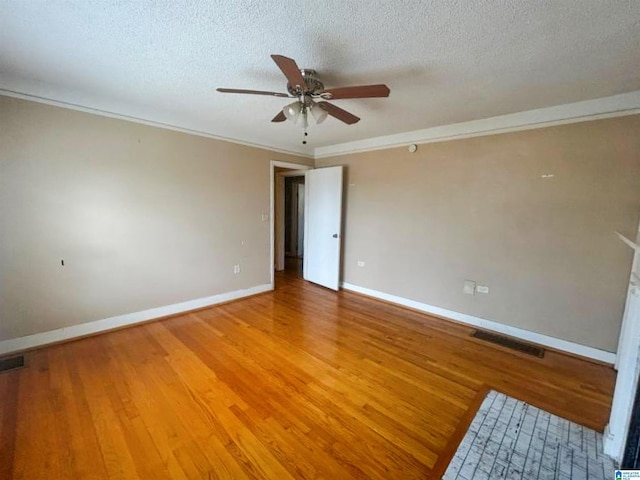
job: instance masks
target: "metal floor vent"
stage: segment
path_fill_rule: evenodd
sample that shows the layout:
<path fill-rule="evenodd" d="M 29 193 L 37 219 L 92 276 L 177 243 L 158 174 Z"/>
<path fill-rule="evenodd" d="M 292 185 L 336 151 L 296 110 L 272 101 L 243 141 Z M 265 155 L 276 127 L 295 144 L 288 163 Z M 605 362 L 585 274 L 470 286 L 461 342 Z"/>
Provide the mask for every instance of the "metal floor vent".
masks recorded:
<path fill-rule="evenodd" d="M 540 358 L 544 357 L 545 349 L 507 337 L 497 334 L 491 333 L 481 330 L 474 330 L 471 336 L 476 338 L 502 346 L 530 355 Z"/>
<path fill-rule="evenodd" d="M 24 359 L 24 355 L 13 357 L 8 358 L 0 359 L 0 372 L 4 372 L 7 371 L 21 368 L 25 366 Z"/>

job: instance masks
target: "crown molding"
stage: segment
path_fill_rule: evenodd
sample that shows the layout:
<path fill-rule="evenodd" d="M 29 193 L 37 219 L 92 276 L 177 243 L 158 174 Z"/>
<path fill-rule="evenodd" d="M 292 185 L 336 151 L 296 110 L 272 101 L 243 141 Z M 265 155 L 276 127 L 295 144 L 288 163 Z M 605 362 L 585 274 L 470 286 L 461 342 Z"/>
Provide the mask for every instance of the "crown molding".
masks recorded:
<path fill-rule="evenodd" d="M 300 151 L 283 149 L 272 145 L 258 144 L 238 139 L 127 115 L 117 113 L 7 89 L 0 88 L 0 95 L 17 98 L 127 121 L 228 142 L 250 147 L 268 150 L 272 152 L 299 156 L 304 158 L 319 159 L 333 156 L 365 152 L 403 146 L 410 144 L 424 144 L 505 133 L 601 119 L 640 114 L 640 90 L 612 96 L 493 117 L 372 138 L 315 148 L 313 155 Z"/>
<path fill-rule="evenodd" d="M 397 134 L 378 137 L 315 148 L 315 159 L 347 154 L 357 153 L 415 144 L 423 144 L 519 131 L 587 121 L 631 115 L 640 113 L 640 89 L 632 92 L 606 97 L 521 112 L 471 121 L 435 127 Z"/>
<path fill-rule="evenodd" d="M 267 150 L 272 152 L 292 155 L 314 159 L 313 155 L 299 151 L 282 149 L 271 145 L 259 144 L 246 141 L 234 138 L 221 136 L 206 132 L 155 121 L 94 108 L 72 103 L 6 89 L 0 87 L 0 95 L 26 100 L 93 114 L 101 116 L 123 120 L 155 127 L 199 136 L 228 142 L 245 146 Z"/>

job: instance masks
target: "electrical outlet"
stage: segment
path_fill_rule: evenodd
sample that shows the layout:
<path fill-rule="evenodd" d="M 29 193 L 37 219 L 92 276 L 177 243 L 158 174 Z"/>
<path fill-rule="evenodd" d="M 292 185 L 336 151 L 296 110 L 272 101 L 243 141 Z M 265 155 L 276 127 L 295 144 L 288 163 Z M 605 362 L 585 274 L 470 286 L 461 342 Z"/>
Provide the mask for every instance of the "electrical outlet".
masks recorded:
<path fill-rule="evenodd" d="M 477 285 L 476 287 L 476 291 L 479 293 L 489 294 L 489 287 L 485 285 Z"/>
<path fill-rule="evenodd" d="M 237 264 L 233 266 L 233 270 L 234 274 L 239 274 L 241 270 L 239 264 Z"/>
<path fill-rule="evenodd" d="M 268 221 L 269 217 L 269 215 L 264 213 L 261 216 L 261 221 L 264 222 Z"/>
<path fill-rule="evenodd" d="M 464 281 L 463 292 L 465 294 L 474 295 L 476 286 L 476 281 L 466 280 Z"/>
<path fill-rule="evenodd" d="M 363 261 L 357 261 L 357 266 L 359 267 L 363 267 L 365 266 L 365 262 Z"/>

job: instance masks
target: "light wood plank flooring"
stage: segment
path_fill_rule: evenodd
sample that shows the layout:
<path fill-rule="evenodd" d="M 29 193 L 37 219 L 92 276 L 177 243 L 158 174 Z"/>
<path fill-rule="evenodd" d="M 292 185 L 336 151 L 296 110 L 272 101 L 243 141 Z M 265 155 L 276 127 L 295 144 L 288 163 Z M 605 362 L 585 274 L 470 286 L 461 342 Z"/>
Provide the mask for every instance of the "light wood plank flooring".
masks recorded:
<path fill-rule="evenodd" d="M 542 360 L 489 345 L 468 336 L 472 329 L 346 292 L 337 293 L 306 283 L 292 275 L 279 275 L 277 291 L 217 307 L 28 353 L 28 368 L 0 374 L 0 479 L 158 479 L 269 478 L 278 480 L 316 478 L 346 479 L 353 478 L 398 479 L 428 478 L 442 467 L 487 386 L 599 431 L 607 422 L 615 376 L 613 369 L 549 351 Z"/>

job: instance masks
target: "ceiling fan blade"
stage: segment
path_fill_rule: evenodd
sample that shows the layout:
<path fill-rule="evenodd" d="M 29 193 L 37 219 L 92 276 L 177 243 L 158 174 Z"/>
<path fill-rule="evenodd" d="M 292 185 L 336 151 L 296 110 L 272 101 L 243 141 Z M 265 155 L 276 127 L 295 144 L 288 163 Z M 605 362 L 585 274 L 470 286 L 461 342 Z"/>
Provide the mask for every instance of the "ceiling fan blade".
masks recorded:
<path fill-rule="evenodd" d="M 286 116 L 284 114 L 282 110 L 270 121 L 273 122 L 282 122 L 286 120 Z"/>
<path fill-rule="evenodd" d="M 334 105 L 328 102 L 322 101 L 317 103 L 317 105 L 328 113 L 328 114 L 349 125 L 357 123 L 361 119 L 345 110 Z"/>
<path fill-rule="evenodd" d="M 326 93 L 331 94 L 330 100 L 340 99 L 361 98 L 388 97 L 390 93 L 389 88 L 383 84 L 378 84 L 376 85 L 357 86 L 328 89 L 318 92 L 322 95 Z"/>
<path fill-rule="evenodd" d="M 290 85 L 294 88 L 299 86 L 303 92 L 307 92 L 307 87 L 303 77 L 296 63 L 293 59 L 280 55 L 271 55 L 271 57 L 281 70 L 287 79 Z"/>
<path fill-rule="evenodd" d="M 281 97 L 289 98 L 288 94 L 276 92 L 264 91 L 238 89 L 220 88 L 215 89 L 219 92 L 224 93 L 248 94 L 263 95 Z"/>

